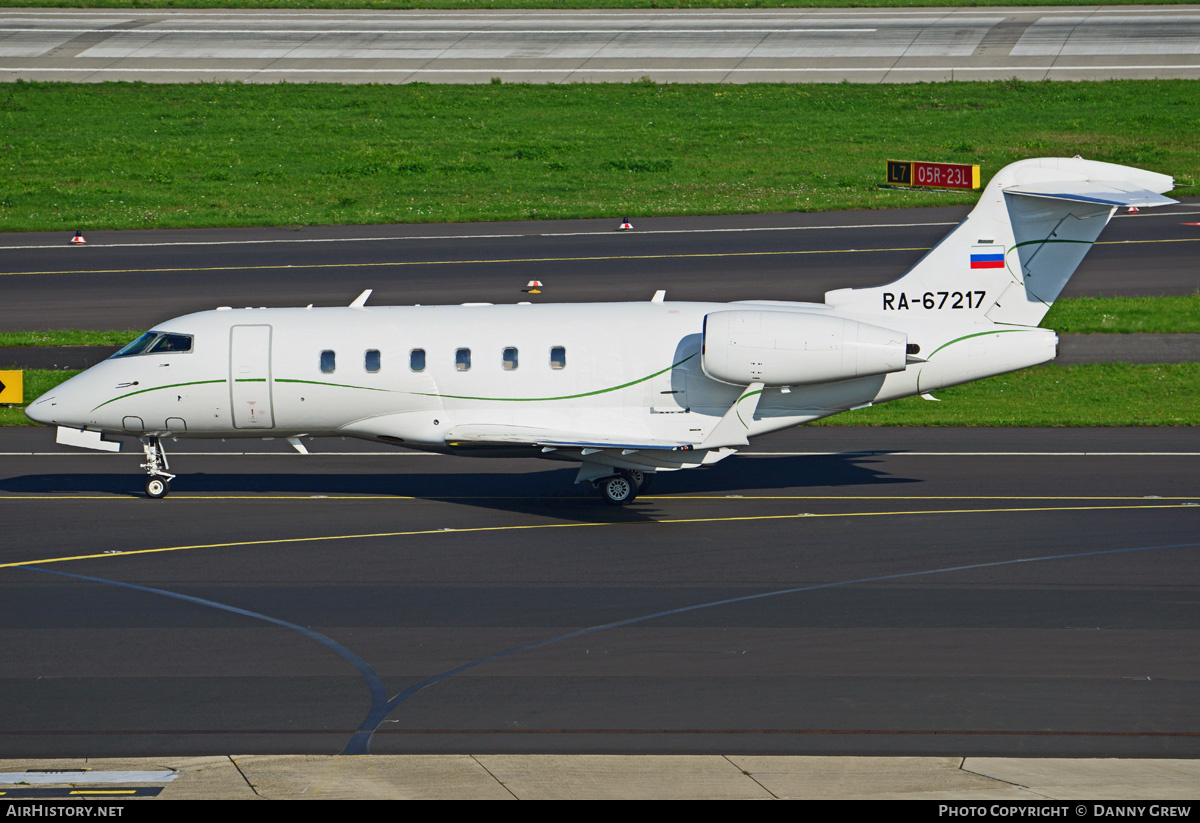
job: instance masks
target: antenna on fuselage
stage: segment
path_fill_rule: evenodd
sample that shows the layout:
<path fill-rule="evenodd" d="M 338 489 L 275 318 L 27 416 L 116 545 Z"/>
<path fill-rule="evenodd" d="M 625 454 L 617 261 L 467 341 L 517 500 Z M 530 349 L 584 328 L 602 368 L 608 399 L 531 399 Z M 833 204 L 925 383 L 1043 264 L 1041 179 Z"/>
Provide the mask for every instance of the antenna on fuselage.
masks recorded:
<path fill-rule="evenodd" d="M 351 308 L 360 308 L 365 306 L 366 302 L 372 293 L 374 289 L 365 289 L 350 305 Z"/>

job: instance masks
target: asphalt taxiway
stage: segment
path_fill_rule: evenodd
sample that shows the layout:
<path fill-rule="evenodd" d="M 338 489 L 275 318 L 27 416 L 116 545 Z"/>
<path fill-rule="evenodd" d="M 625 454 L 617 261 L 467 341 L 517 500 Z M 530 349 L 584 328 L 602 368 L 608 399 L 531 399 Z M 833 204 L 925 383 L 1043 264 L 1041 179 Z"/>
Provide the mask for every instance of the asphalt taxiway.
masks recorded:
<path fill-rule="evenodd" d="M 286 452 L 283 444 L 174 444 L 172 468 L 181 474 L 167 500 L 144 500 L 136 454 L 65 453 L 43 429 L 0 431 L 0 503 L 14 528 L 0 545 L 0 621 L 7 627 L 0 751 L 9 756 L 265 753 L 696 753 L 1195 757 L 1200 751 L 1200 718 L 1195 709 L 1200 668 L 1198 435 L 1191 430 L 798 430 L 760 439 L 752 453 L 708 469 L 665 476 L 630 508 L 611 510 L 570 484 L 572 470 L 537 461 L 479 460 L 374 450 L 350 441 L 315 441 L 309 458 Z"/>
<path fill-rule="evenodd" d="M 314 441 L 306 458 L 278 440 L 168 443 L 177 479 L 167 500 L 143 499 L 139 453 L 88 453 L 55 446 L 50 429 L 0 430 L 0 617 L 7 653 L 0 674 L 0 752 L 4 757 L 403 754 L 879 755 L 1194 758 L 1200 755 L 1200 572 L 1199 438 L 1193 429 L 807 429 L 756 439 L 754 449 L 710 468 L 664 476 L 629 508 L 612 510 L 571 484 L 573 470 L 557 463 L 434 456 L 340 440 Z M 663 287 L 669 299 L 818 298 L 825 288 L 890 281 L 961 217 L 962 209 L 635 221 L 636 232 L 617 234 L 611 221 L 498 225 L 96 233 L 83 248 L 46 235 L 6 235 L 0 282 L 6 328 L 146 328 L 172 314 L 230 305 L 345 304 L 363 288 L 376 288 L 375 302 L 643 299 Z M 1195 290 L 1195 200 L 1174 208 L 1115 219 L 1071 285 L 1076 294 L 1187 294 Z M 531 276 L 547 283 L 541 297 L 519 292 Z"/>
<path fill-rule="evenodd" d="M 877 285 L 896 279 L 967 214 L 966 207 L 916 209 L 641 219 L 633 215 L 634 232 L 615 231 L 622 218 L 506 223 L 86 232 L 87 246 L 70 245 L 72 232 L 9 234 L 0 238 L 0 297 L 5 331 L 52 329 L 144 329 L 171 317 L 219 306 L 348 305 L 363 289 L 374 289 L 371 305 L 539 302 L 644 301 L 663 288 L 671 301 L 765 299 L 822 301 L 827 289 Z M 1189 295 L 1197 289 L 1196 252 L 1200 245 L 1200 200 L 1187 196 L 1177 206 L 1115 217 L 1063 292 L 1065 296 Z M 545 283 L 538 295 L 521 291 L 532 278 Z"/>

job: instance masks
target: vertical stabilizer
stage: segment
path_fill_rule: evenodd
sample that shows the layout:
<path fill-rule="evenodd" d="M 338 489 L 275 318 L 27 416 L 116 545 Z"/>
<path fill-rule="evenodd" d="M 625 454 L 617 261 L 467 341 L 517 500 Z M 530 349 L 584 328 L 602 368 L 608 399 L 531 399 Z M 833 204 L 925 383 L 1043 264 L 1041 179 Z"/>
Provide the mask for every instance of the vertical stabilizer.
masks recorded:
<path fill-rule="evenodd" d="M 1003 168 L 988 184 L 973 212 L 901 278 L 885 286 L 827 291 L 826 304 L 845 311 L 905 316 L 924 313 L 1036 327 L 1119 206 L 1149 207 L 1175 203 L 1161 194 L 1173 188 L 1172 177 L 1131 167 L 1074 158 L 1045 158 L 1021 161 Z"/>

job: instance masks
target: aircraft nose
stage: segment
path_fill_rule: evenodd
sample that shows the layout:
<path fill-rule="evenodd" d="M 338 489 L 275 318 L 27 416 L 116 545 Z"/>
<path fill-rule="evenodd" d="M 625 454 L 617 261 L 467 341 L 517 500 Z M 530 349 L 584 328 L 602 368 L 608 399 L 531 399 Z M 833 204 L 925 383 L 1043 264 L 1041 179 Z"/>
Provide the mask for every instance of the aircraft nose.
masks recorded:
<path fill-rule="evenodd" d="M 82 415 L 77 413 L 79 404 L 72 399 L 77 393 L 70 384 L 78 378 L 73 378 L 46 392 L 27 405 L 25 413 L 31 420 L 47 425 L 73 425 L 82 426 Z"/>
<path fill-rule="evenodd" d="M 55 399 L 55 390 L 51 390 L 28 404 L 25 411 L 27 417 L 38 423 L 50 425 L 58 421 L 54 419 L 57 406 Z"/>

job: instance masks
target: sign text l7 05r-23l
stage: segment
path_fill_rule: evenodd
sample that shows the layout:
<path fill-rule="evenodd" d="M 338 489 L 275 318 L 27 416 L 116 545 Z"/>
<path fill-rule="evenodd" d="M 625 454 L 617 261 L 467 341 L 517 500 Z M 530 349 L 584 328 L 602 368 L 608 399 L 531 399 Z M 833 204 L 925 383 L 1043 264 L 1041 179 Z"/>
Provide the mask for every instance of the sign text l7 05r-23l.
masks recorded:
<path fill-rule="evenodd" d="M 980 167 L 976 165 L 939 163 L 920 161 L 903 161 L 887 160 L 887 184 L 898 185 L 945 188 L 978 189 L 980 185 Z"/>

